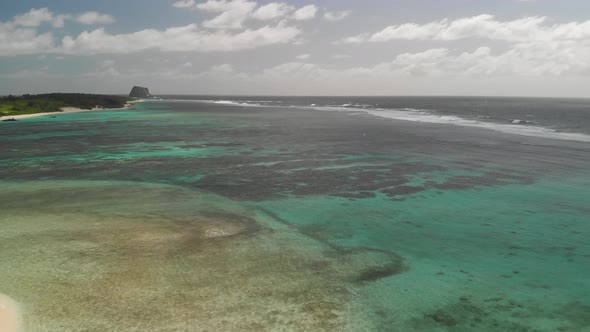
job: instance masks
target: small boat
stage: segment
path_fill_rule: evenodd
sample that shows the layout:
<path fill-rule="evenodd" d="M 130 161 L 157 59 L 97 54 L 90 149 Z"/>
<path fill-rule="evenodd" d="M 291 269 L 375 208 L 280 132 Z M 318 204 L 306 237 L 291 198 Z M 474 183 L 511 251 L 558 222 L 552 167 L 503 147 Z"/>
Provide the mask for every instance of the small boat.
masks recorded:
<path fill-rule="evenodd" d="M 4 119 L 1 121 L 6 122 L 13 121 L 17 121 L 17 119 L 13 118 L 7 118 L 9 119 Z"/>

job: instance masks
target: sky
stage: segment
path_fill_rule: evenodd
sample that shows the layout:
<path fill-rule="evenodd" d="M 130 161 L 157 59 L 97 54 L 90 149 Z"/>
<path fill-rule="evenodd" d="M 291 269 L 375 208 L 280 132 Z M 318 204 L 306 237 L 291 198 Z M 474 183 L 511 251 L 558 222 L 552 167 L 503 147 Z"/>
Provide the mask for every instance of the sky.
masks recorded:
<path fill-rule="evenodd" d="M 146 86 L 154 94 L 277 95 L 419 95 L 589 97 L 590 91 L 590 0 L 282 0 L 275 1 L 257 0 L 20 0 L 0 2 L 0 95 L 29 93 L 74 92 L 115 94 L 127 94 L 133 85 Z"/>

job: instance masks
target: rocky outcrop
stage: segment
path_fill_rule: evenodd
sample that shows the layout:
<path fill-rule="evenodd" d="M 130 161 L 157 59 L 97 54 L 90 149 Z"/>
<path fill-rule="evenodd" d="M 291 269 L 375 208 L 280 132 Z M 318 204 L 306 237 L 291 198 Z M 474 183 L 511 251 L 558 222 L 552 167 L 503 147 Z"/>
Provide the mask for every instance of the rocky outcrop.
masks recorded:
<path fill-rule="evenodd" d="M 140 98 L 144 98 L 151 97 L 151 95 L 147 87 L 134 86 L 131 91 L 129 95 L 129 97 Z"/>

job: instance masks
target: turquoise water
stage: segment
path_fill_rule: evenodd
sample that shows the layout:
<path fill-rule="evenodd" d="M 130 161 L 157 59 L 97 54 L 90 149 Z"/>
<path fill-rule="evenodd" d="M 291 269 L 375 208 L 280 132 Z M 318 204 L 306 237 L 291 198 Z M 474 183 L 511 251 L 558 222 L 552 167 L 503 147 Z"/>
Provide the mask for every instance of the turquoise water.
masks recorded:
<path fill-rule="evenodd" d="M 589 225 L 590 179 L 587 145 L 533 140 L 435 127 L 410 127 L 403 123 L 310 111 L 259 109 L 166 102 L 138 104 L 137 110 L 64 114 L 54 118 L 44 117 L 0 125 L 0 228 L 0 292 L 20 303 L 26 331 L 304 331 L 590 331 L 590 245 L 587 240 Z"/>
<path fill-rule="evenodd" d="M 383 330 L 411 317 L 403 326 L 403 330 L 427 330 L 442 328 L 431 316 L 440 313 L 452 329 L 505 330 L 531 329 L 546 330 L 585 330 L 589 319 L 587 302 L 590 290 L 587 277 L 590 273 L 589 252 L 586 235 L 588 225 L 587 196 L 579 196 L 587 182 L 548 182 L 525 186 L 508 186 L 483 190 L 429 192 L 394 203 L 382 197 L 351 202 L 345 199 L 331 198 L 288 199 L 257 204 L 300 226 L 304 233 L 342 247 L 369 247 L 394 251 L 403 256 L 408 269 L 402 274 L 364 286 L 360 307 L 368 311 L 367 316 L 381 312 L 387 319 L 376 318 L 375 330 Z M 568 307 L 578 307 L 579 317 L 571 319 Z"/>

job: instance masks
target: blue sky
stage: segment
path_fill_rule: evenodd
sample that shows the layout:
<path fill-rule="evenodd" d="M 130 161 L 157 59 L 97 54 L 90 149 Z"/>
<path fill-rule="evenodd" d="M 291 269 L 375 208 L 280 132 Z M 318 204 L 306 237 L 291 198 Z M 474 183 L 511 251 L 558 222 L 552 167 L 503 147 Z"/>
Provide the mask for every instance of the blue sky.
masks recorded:
<path fill-rule="evenodd" d="M 391 95 L 469 95 L 586 96 L 590 73 L 590 2 L 577 0 L 445 0 L 287 1 L 221 0 L 31 1 L 0 2 L 0 94 L 12 94 L 66 91 L 106 93 L 125 93 L 133 85 L 146 85 L 155 93 L 166 94 Z"/>

